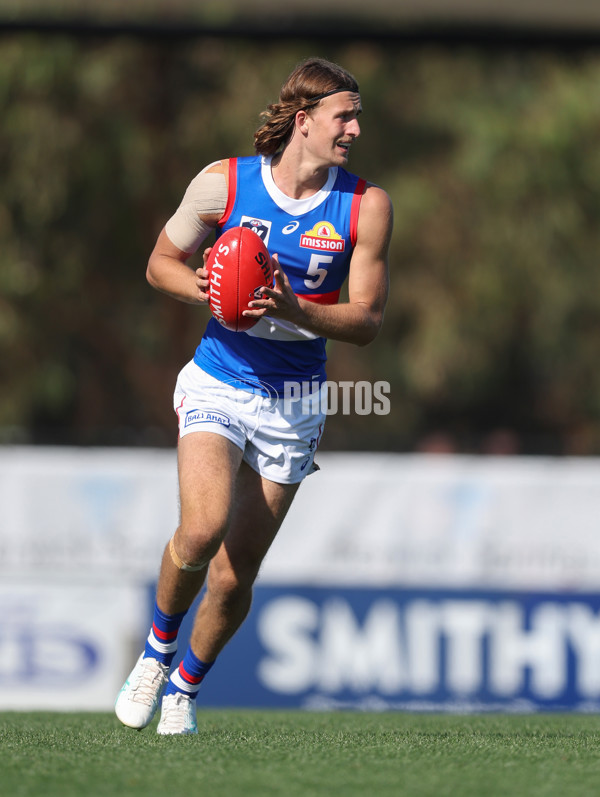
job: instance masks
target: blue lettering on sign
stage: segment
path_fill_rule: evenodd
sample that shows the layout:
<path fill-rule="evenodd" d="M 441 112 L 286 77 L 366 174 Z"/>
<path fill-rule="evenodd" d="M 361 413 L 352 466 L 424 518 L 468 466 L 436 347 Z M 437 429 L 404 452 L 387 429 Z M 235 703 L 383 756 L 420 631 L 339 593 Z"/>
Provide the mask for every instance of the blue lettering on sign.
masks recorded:
<path fill-rule="evenodd" d="M 185 423 L 184 426 L 187 427 L 194 424 L 201 423 L 216 423 L 228 427 L 230 426 L 230 418 L 226 415 L 222 413 L 214 411 L 192 410 L 186 413 Z"/>
<path fill-rule="evenodd" d="M 75 631 L 71 634 L 56 630 L 25 626 L 8 632 L 4 628 L 0 633 L 0 651 L 2 658 L 0 665 L 0 687 L 15 686 L 43 687 L 49 689 L 57 689 L 83 682 L 92 677 L 100 662 L 99 652 L 91 641 L 83 638 Z"/>

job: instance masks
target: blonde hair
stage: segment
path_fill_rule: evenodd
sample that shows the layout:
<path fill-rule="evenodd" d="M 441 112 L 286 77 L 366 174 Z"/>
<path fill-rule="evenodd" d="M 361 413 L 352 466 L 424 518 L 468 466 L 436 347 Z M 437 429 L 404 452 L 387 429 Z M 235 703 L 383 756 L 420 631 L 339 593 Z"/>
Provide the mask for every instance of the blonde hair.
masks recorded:
<path fill-rule="evenodd" d="M 289 76 L 281 88 L 279 102 L 268 105 L 266 110 L 260 114 L 264 121 L 254 135 L 254 146 L 258 155 L 273 155 L 285 146 L 292 134 L 296 115 L 299 110 L 313 110 L 325 96 L 342 91 L 358 92 L 359 88 L 356 79 L 348 72 L 340 66 L 321 58 L 309 58 L 300 63 Z"/>

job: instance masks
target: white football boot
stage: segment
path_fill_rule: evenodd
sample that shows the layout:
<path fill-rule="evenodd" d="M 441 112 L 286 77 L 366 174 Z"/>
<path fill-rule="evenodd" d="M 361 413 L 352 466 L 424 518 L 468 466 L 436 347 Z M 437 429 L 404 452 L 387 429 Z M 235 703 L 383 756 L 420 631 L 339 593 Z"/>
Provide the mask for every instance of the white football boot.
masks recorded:
<path fill-rule="evenodd" d="M 173 694 L 167 695 L 163 698 L 161 718 L 157 728 L 157 733 L 163 735 L 178 735 L 197 734 L 196 707 L 195 699 L 180 692 Z"/>
<path fill-rule="evenodd" d="M 160 697 L 168 680 L 169 667 L 153 658 L 144 658 L 143 652 L 120 692 L 115 703 L 115 712 L 119 720 L 125 725 L 139 730 L 145 727 L 151 722 L 158 707 Z"/>

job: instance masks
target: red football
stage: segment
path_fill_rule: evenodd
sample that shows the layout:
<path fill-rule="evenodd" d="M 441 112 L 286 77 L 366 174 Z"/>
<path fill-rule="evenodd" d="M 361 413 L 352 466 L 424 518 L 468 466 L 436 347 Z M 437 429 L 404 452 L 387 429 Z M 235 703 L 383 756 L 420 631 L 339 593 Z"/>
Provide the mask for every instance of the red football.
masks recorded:
<path fill-rule="evenodd" d="M 270 255 L 260 236 L 247 227 L 234 227 L 226 231 L 218 238 L 209 255 L 206 266 L 209 272 L 209 304 L 213 316 L 218 322 L 231 331 L 245 331 L 253 326 L 258 320 L 242 316 L 242 312 L 247 309 L 250 301 L 261 296 L 261 288 L 273 286 L 273 277 Z"/>

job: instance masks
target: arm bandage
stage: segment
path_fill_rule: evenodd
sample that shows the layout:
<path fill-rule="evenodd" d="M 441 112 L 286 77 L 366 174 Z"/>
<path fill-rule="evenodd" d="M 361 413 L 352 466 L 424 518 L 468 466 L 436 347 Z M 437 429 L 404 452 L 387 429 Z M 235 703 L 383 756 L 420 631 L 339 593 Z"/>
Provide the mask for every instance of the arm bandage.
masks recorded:
<path fill-rule="evenodd" d="M 172 243 L 182 251 L 191 254 L 196 252 L 213 228 L 202 220 L 200 216 L 216 216 L 220 218 L 224 213 L 227 202 L 228 191 L 225 176 L 221 173 L 214 173 L 203 170 L 192 181 L 188 187 L 181 203 L 174 215 L 170 218 L 165 227 L 166 232 Z"/>

